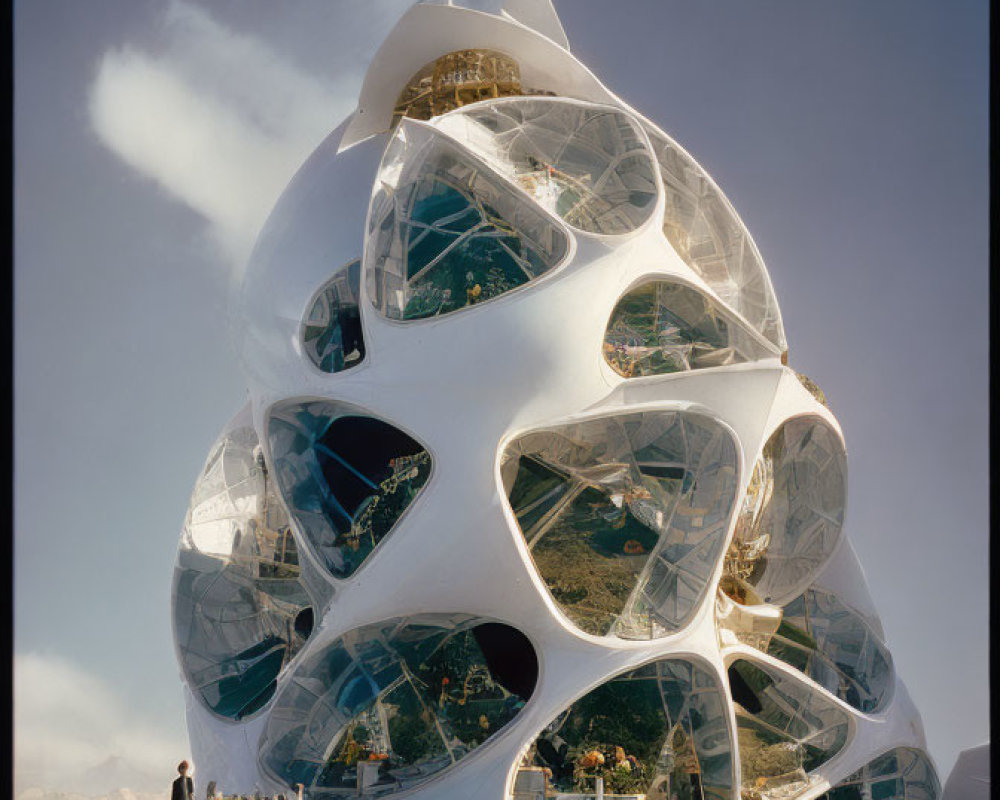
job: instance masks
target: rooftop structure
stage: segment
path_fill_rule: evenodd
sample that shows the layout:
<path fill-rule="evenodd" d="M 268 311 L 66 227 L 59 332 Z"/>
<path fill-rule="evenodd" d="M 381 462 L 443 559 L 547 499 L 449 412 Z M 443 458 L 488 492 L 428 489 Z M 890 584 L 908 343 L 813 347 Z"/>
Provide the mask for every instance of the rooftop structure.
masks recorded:
<path fill-rule="evenodd" d="M 224 429 L 195 487 L 174 572 L 174 623 L 198 778 L 238 793 L 290 794 L 302 782 L 310 799 L 359 796 L 479 800 L 615 797 L 771 800 L 864 797 L 936 800 L 940 792 L 917 713 L 898 677 L 843 524 L 847 482 L 844 437 L 818 386 L 791 368 L 777 299 L 754 241 L 715 182 L 678 143 L 609 90 L 572 55 L 549 0 L 508 0 L 490 5 L 420 2 L 402 18 L 372 62 L 355 111 L 308 159 L 280 199 L 256 244 L 232 307 L 233 340 L 250 386 L 250 402 Z"/>

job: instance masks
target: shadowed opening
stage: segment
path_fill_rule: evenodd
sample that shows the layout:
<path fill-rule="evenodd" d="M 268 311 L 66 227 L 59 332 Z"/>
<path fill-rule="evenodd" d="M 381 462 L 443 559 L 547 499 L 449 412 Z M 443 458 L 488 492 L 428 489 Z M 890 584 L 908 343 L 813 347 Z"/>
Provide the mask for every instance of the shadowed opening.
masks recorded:
<path fill-rule="evenodd" d="M 472 629 L 476 642 L 481 650 L 493 679 L 508 691 L 526 700 L 532 695 L 538 679 L 538 663 L 535 651 L 527 637 L 517 629 L 501 623 L 484 623 Z"/>

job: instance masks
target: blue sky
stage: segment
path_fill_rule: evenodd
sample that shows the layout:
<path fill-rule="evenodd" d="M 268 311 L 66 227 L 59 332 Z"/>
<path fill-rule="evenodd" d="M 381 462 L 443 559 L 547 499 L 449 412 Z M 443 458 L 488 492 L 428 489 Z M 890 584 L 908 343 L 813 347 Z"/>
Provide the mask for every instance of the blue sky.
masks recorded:
<path fill-rule="evenodd" d="M 403 0 L 304 0 L 293 6 L 258 0 L 204 2 L 93 0 L 85 4 L 35 0 L 15 5 L 15 648 L 19 779 L 57 785 L 113 754 L 125 757 L 158 782 L 187 749 L 180 685 L 170 635 L 169 586 L 177 537 L 194 480 L 219 429 L 245 399 L 245 388 L 228 343 L 225 314 L 231 275 L 294 168 L 352 107 L 367 61 L 408 3 Z M 709 170 L 747 223 L 769 268 L 785 321 L 791 365 L 820 383 L 846 434 L 849 458 L 848 532 L 862 560 L 899 672 L 923 714 L 930 748 L 944 779 L 959 750 L 987 740 L 987 80 L 988 5 L 984 0 L 803 3 L 798 0 L 721 0 L 697 4 L 636 0 L 614 6 L 595 0 L 556 0 L 573 51 L 614 91 L 669 132 Z"/>

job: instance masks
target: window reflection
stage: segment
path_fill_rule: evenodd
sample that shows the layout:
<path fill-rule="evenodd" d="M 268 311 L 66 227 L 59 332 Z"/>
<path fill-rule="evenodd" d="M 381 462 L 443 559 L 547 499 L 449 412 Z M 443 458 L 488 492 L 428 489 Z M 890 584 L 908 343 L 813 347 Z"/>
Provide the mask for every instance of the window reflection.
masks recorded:
<path fill-rule="evenodd" d="M 760 600 L 744 593 L 741 607 L 733 609 L 721 602 L 719 624 L 734 633 L 737 640 L 783 661 L 799 670 L 845 702 L 863 712 L 875 711 L 886 703 L 892 691 L 893 675 L 892 659 L 886 646 L 861 615 L 829 591 L 811 588 L 782 607 L 768 606 L 744 607 Z M 731 589 L 724 580 L 720 590 L 726 592 Z"/>
<path fill-rule="evenodd" d="M 654 211 L 657 193 L 654 163 L 639 127 L 628 115 L 618 109 L 562 99 L 521 98 L 479 103 L 440 119 L 436 125 L 461 141 L 509 177 L 538 203 L 579 230 L 602 234 L 625 234 L 640 227 Z"/>
<path fill-rule="evenodd" d="M 820 417 L 804 416 L 791 419 L 782 424 L 768 440 L 754 468 L 736 525 L 733 539 L 724 563 L 724 571 L 730 578 L 735 600 L 742 602 L 741 583 L 766 602 L 781 605 L 803 590 L 833 553 L 841 535 L 846 497 L 846 455 L 837 433 Z"/>
<path fill-rule="evenodd" d="M 371 625 L 349 632 L 329 646 L 309 656 L 277 697 L 260 748 L 262 766 L 289 786 L 304 782 L 310 797 L 380 795 L 409 788 L 453 764 L 479 746 L 516 716 L 532 693 L 537 676 L 537 658 L 527 638 L 511 627 L 467 616 L 428 615 Z"/>
<path fill-rule="evenodd" d="M 347 577 L 357 570 L 411 504 L 430 475 L 431 459 L 424 447 L 402 431 L 385 422 L 338 403 L 321 401 L 282 403 L 271 412 L 268 431 L 277 482 L 292 515 L 327 569 L 337 577 Z"/>
<path fill-rule="evenodd" d="M 315 298 L 305 319 L 302 334 L 305 352 L 314 365 L 324 372 L 335 373 L 360 364 L 366 354 L 359 308 L 360 276 L 360 260 L 354 260 L 341 268 L 334 277 L 323 286 Z"/>
<path fill-rule="evenodd" d="M 726 709 L 721 688 L 711 673 L 681 658 L 658 661 L 609 680 L 574 703 L 547 726 L 529 748 L 515 779 L 515 790 L 536 791 L 538 796 L 596 797 L 595 779 L 601 778 L 608 795 L 640 796 L 652 800 L 702 800 L 731 797 L 732 759 Z"/>
<path fill-rule="evenodd" d="M 603 349 L 605 360 L 619 374 L 627 378 L 722 366 L 776 356 L 714 302 L 693 288 L 675 282 L 651 281 L 634 288 L 621 298 L 613 311 L 605 333 Z"/>
<path fill-rule="evenodd" d="M 781 673 L 769 666 L 758 665 L 739 659 L 728 670 L 731 693 L 735 706 L 742 779 L 741 793 L 745 799 L 790 797 L 803 791 L 811 784 L 809 774 L 839 753 L 846 742 L 849 730 L 849 719 L 847 713 L 803 683 Z"/>
<path fill-rule="evenodd" d="M 557 604 L 579 629 L 595 635 L 615 634 L 627 638 L 653 638 L 678 629 L 695 608 L 720 557 L 737 487 L 738 457 L 733 437 L 713 419 L 689 412 L 653 411 L 603 417 L 528 433 L 507 446 L 501 467 L 505 491 L 535 566 Z"/>
<path fill-rule="evenodd" d="M 232 428 L 215 444 L 194 490 L 184 526 L 174 574 L 172 604 L 176 642 L 185 676 L 192 690 L 216 715 L 239 720 L 259 710 L 274 694 L 278 673 L 302 645 L 312 630 L 312 601 L 299 579 L 298 552 L 295 539 L 276 494 L 253 428 L 245 426 Z"/>
<path fill-rule="evenodd" d="M 706 172 L 672 139 L 648 127 L 647 131 L 658 162 L 665 193 L 663 233 L 677 253 L 712 289 L 726 303 L 738 312 L 755 329 L 782 351 L 787 349 L 777 301 L 762 259 L 748 232 L 729 202 Z"/>
<path fill-rule="evenodd" d="M 833 593 L 811 589 L 784 606 L 782 621 L 766 652 L 797 668 L 846 702 L 864 712 L 871 712 L 883 704 L 889 694 L 893 675 L 891 657 L 885 645 L 876 637 L 858 614 L 843 604 Z"/>
<path fill-rule="evenodd" d="M 866 800 L 871 797 L 880 800 L 938 800 L 941 794 L 941 787 L 933 766 L 923 751 L 912 748 L 897 748 L 879 756 L 820 797 L 826 800 Z"/>
<path fill-rule="evenodd" d="M 521 197 L 515 189 L 438 133 L 402 125 L 389 146 L 380 171 L 381 188 L 373 198 L 370 220 L 371 231 L 365 263 L 369 293 L 376 307 L 389 318 L 408 320 L 442 315 L 492 299 L 536 278 L 559 263 L 567 250 L 566 235 Z"/>

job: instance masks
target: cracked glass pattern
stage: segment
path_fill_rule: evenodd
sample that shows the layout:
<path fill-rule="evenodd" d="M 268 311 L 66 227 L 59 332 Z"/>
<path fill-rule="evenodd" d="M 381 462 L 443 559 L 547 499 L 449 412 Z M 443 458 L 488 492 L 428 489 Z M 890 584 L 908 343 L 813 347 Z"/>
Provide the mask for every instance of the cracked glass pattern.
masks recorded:
<path fill-rule="evenodd" d="M 658 162 L 665 195 L 663 230 L 665 236 L 679 256 L 704 280 L 717 295 L 782 352 L 787 348 L 778 304 L 762 259 L 746 228 L 725 196 L 707 173 L 687 152 L 668 136 L 647 126 L 647 132 Z"/>
<path fill-rule="evenodd" d="M 514 785 L 539 784 L 538 797 L 594 796 L 595 778 L 603 778 L 605 792 L 612 796 L 644 797 L 648 800 L 722 800 L 731 796 L 733 779 L 733 759 L 724 692 L 711 672 L 683 658 L 664 659 L 608 680 L 563 711 L 535 739 L 523 760 Z"/>
<path fill-rule="evenodd" d="M 838 754 L 846 744 L 850 727 L 848 714 L 808 685 L 771 667 L 739 659 L 728 668 L 729 682 L 736 713 L 738 748 L 740 756 L 742 778 L 741 793 L 744 800 L 791 797 L 807 789 L 811 782 L 809 774 Z"/>
<path fill-rule="evenodd" d="M 732 315 L 728 313 L 715 301 L 693 288 L 677 282 L 656 280 L 643 283 L 626 293 L 615 306 L 605 332 L 603 350 L 605 360 L 619 375 L 628 378 L 723 366 L 777 356 L 774 352 L 755 337 Z"/>
<path fill-rule="evenodd" d="M 212 449 L 194 489 L 185 521 L 173 577 L 172 602 L 175 641 L 184 676 L 195 695 L 217 715 L 239 721 L 263 707 L 274 693 L 278 674 L 304 643 L 312 629 L 312 602 L 300 580 L 297 543 L 276 493 L 253 428 L 241 425 L 226 432 Z"/>
<path fill-rule="evenodd" d="M 941 795 L 941 786 L 933 766 L 924 752 L 914 748 L 897 748 L 879 756 L 819 797 L 823 800 L 937 800 Z"/>
<path fill-rule="evenodd" d="M 324 648 L 310 653 L 278 695 L 260 745 L 260 760 L 265 769 L 289 786 L 303 782 L 310 797 L 377 796 L 412 788 L 466 756 L 516 716 L 532 693 L 535 682 L 511 681 L 498 664 L 499 650 L 481 631 L 500 624 L 467 616 L 426 615 L 393 620 L 352 630 Z M 521 635 L 523 658 L 536 657 Z"/>
<path fill-rule="evenodd" d="M 523 189 L 534 201 L 579 230 L 597 234 L 620 235 L 636 230 L 653 214 L 658 193 L 654 162 L 639 125 L 620 109 L 562 99 L 516 98 L 475 104 L 442 117 L 435 125 L 469 147 Z"/>
<path fill-rule="evenodd" d="M 429 479 L 431 458 L 423 446 L 390 424 L 344 404 L 327 401 L 292 401 L 275 406 L 268 421 L 268 437 L 278 485 L 292 516 L 324 566 L 334 577 L 343 578 L 354 573 L 382 540 L 386 537 Z"/>
<path fill-rule="evenodd" d="M 606 416 L 536 431 L 519 437 L 506 448 L 500 465 L 505 492 L 536 569 L 558 606 L 575 625 L 587 633 L 638 639 L 659 637 L 681 628 L 705 593 L 723 547 L 738 483 L 738 454 L 733 437 L 721 424 L 706 416 L 682 411 L 650 411 Z"/>
<path fill-rule="evenodd" d="M 556 266 L 565 256 L 569 242 L 564 232 L 540 210 L 526 201 L 519 190 L 441 134 L 404 121 L 395 133 L 383 160 L 369 216 L 369 240 L 366 247 L 365 270 L 369 296 L 377 309 L 389 319 L 410 320 L 443 315 L 493 299 L 531 281 Z"/>
<path fill-rule="evenodd" d="M 746 584 L 763 602 L 781 605 L 805 589 L 830 557 L 840 540 L 846 503 L 846 454 L 837 433 L 821 418 L 809 415 L 790 419 L 781 425 L 768 439 L 756 464 L 743 500 L 724 568 L 737 584 Z"/>
<path fill-rule="evenodd" d="M 304 349 L 311 362 L 323 372 L 336 373 L 358 365 L 364 360 L 365 346 L 359 308 L 360 282 L 360 260 L 356 259 L 343 266 L 321 289 L 313 301 L 303 324 L 302 337 Z"/>

